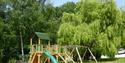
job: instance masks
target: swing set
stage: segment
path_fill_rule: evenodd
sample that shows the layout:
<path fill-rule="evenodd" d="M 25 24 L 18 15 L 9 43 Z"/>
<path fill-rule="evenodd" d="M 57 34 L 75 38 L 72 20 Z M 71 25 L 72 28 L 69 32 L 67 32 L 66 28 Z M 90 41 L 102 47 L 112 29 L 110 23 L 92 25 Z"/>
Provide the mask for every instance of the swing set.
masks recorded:
<path fill-rule="evenodd" d="M 57 45 L 51 45 L 50 40 L 50 39 L 46 33 L 36 32 L 35 31 L 35 35 L 31 38 L 30 39 L 30 55 L 28 63 L 59 63 L 60 61 L 64 63 L 73 62 L 71 63 L 76 63 L 74 60 L 73 56 L 74 56 L 73 52 L 76 52 L 78 56 L 80 63 L 83 63 L 83 60 L 81 60 L 85 58 L 84 57 L 87 51 L 89 51 L 91 55 L 95 61 L 97 63 L 98 63 L 95 57 L 89 48 L 84 46 L 74 45 L 63 46 Z M 83 56 L 82 58 L 79 52 L 79 49 L 85 49 L 85 51 L 83 55 Z M 33 38 L 36 36 L 38 38 Z M 34 43 L 35 41 L 35 45 Z"/>

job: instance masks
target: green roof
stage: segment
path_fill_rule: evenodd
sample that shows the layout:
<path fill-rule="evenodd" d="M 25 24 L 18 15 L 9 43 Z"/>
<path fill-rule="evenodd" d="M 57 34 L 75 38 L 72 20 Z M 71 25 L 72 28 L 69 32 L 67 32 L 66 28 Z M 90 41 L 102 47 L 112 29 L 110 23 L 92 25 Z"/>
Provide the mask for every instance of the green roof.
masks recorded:
<path fill-rule="evenodd" d="M 38 38 L 45 40 L 50 40 L 50 39 L 47 33 L 35 32 L 35 34 L 36 34 Z"/>

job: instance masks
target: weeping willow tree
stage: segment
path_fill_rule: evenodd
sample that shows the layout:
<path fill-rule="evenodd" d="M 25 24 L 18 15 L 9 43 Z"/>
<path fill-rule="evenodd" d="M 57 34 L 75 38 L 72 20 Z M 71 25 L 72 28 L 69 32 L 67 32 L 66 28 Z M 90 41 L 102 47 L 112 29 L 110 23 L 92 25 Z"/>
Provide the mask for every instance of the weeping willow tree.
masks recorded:
<path fill-rule="evenodd" d="M 77 11 L 74 13 L 64 13 L 62 19 L 62 23 L 58 31 L 58 43 L 62 45 L 73 45 L 77 44 L 78 45 L 82 45 L 90 47 L 93 53 L 97 56 L 99 55 L 99 58 L 102 54 L 105 55 L 106 55 L 110 57 L 114 57 L 114 56 L 117 52 L 118 48 L 120 48 L 122 40 L 123 23 L 122 14 L 120 10 L 117 7 L 114 0 L 108 0 L 104 2 L 94 0 L 92 1 L 82 0 L 75 5 L 77 5 L 75 9 Z"/>

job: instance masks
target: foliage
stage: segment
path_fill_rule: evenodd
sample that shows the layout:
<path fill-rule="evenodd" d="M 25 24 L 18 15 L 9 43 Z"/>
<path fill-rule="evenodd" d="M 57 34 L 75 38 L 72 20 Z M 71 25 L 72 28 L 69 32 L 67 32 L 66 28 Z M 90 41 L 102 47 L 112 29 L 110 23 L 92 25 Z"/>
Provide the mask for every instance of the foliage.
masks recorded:
<path fill-rule="evenodd" d="M 124 30 L 125 24 L 125 12 L 118 9 L 116 5 L 113 0 L 106 0 L 103 2 L 95 0 L 87 1 L 89 0 L 82 0 L 76 4 L 72 2 L 69 2 L 61 6 L 57 7 L 53 7 L 51 3 L 46 3 L 46 0 L 38 0 L 40 1 L 32 0 L 0 0 L 0 48 L 0 62 L 8 63 L 12 58 L 19 59 L 18 55 L 19 56 L 21 52 L 20 49 L 21 49 L 20 42 L 21 42 L 20 37 L 20 32 L 22 32 L 22 36 L 24 44 L 25 49 L 27 49 L 23 52 L 27 54 L 29 49 L 25 46 L 29 45 L 29 39 L 33 33 L 37 31 L 40 32 L 45 32 L 49 34 L 52 40 L 50 41 L 54 44 L 57 43 L 63 45 L 82 45 L 90 47 L 93 53 L 98 55 L 99 54 L 107 55 L 111 57 L 113 57 L 117 52 L 117 51 L 120 47 L 124 47 L 125 49 L 125 28 Z"/>
<path fill-rule="evenodd" d="M 9 60 L 9 63 L 16 63 L 16 59 L 13 58 Z"/>
<path fill-rule="evenodd" d="M 58 7 L 53 7 L 52 4 L 48 3 L 46 3 L 46 0 L 38 0 L 40 1 L 32 0 L 0 0 L 0 43 L 1 41 L 0 46 L 0 62 L 8 63 L 9 61 L 9 59 L 14 58 L 18 60 L 21 52 L 21 46 L 20 41 L 21 43 L 20 34 L 21 36 L 22 34 L 23 44 L 24 42 L 24 47 L 26 47 L 24 50 L 24 53 L 28 53 L 28 50 L 30 50 L 25 46 L 29 45 L 29 39 L 33 33 L 37 31 L 40 32 L 45 32 L 49 34 L 51 39 L 52 43 L 55 44 L 57 39 L 57 31 L 60 25 L 61 21 L 61 19 L 63 12 L 74 12 L 74 9 L 76 5 L 72 2 L 67 3 L 62 6 Z M 7 7 L 8 5 L 9 7 L 9 8 Z M 21 31 L 21 34 L 20 33 Z"/>
<path fill-rule="evenodd" d="M 59 44 L 78 44 L 90 47 L 94 53 L 98 53 L 99 52 L 100 54 L 107 55 L 111 57 L 115 57 L 114 56 L 117 52 L 117 51 L 121 46 L 122 40 L 123 23 L 122 14 L 120 10 L 117 7 L 114 1 L 112 0 L 111 1 L 99 2 L 95 0 L 91 1 L 84 0 L 84 1 L 81 0 L 81 2 L 77 3 L 76 9 L 77 9 L 75 13 L 64 13 L 62 19 L 62 23 L 59 29 L 58 34 L 58 40 Z M 77 17 L 78 15 L 78 19 Z M 70 24 L 67 24 L 68 23 Z"/>

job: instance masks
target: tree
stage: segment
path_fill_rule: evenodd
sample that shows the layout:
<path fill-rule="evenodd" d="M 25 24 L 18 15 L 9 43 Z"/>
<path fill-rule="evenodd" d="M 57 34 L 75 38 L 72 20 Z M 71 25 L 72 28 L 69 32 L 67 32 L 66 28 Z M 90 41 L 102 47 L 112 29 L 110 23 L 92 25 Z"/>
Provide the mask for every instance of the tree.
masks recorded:
<path fill-rule="evenodd" d="M 119 49 L 121 45 L 122 29 L 123 24 L 122 15 L 120 11 L 116 6 L 115 2 L 112 0 L 111 1 L 99 2 L 95 0 L 94 0 L 90 2 L 86 0 L 85 1 L 81 1 L 77 4 L 76 9 L 78 10 L 74 13 L 64 13 L 62 19 L 62 23 L 59 29 L 58 34 L 58 40 L 60 44 L 78 44 L 82 45 L 87 46 L 92 50 L 94 54 L 100 58 L 102 54 L 105 55 L 112 57 L 116 54 L 118 49 Z M 78 17 L 78 18 L 75 17 L 79 16 Z M 99 52 L 99 56 L 98 54 Z"/>
<path fill-rule="evenodd" d="M 122 38 L 121 36 L 122 40 L 121 47 L 125 48 L 125 28 L 124 30 L 125 26 L 124 23 L 125 25 L 125 11 L 123 9 L 122 11 L 122 17 L 123 21 L 122 26 Z"/>
<path fill-rule="evenodd" d="M 54 7 L 51 6 L 49 7 L 49 5 L 48 6 L 42 3 L 42 2 L 32 1 L 33 0 L 17 1 L 18 0 L 2 1 L 2 2 L 0 1 L 0 3 L 4 5 L 5 3 L 6 2 L 6 4 L 11 4 L 13 9 L 14 9 L 8 12 L 9 14 L 8 14 L 8 19 L 6 21 L 4 21 L 5 18 L 2 17 L 1 21 L 3 21 L 3 22 L 1 22 L 1 28 L 0 29 L 2 30 L 0 32 L 1 33 L 1 40 L 0 41 L 4 43 L 1 43 L 2 45 L 0 50 L 2 55 L 3 54 L 3 56 L 1 55 L 2 57 L 1 58 L 2 60 L 5 60 L 3 62 L 7 63 L 9 59 L 14 58 L 14 57 L 17 57 L 12 54 L 15 54 L 19 56 L 19 54 L 15 52 L 19 52 L 19 49 L 21 49 L 20 47 L 20 43 L 19 43 L 20 41 L 19 37 L 21 38 L 21 42 L 23 44 L 22 41 L 24 42 L 24 46 L 27 46 L 29 39 L 30 34 L 32 34 L 33 32 L 35 32 L 35 31 L 41 31 L 41 32 L 49 32 L 47 31 L 49 29 L 49 27 L 47 28 L 47 26 L 50 26 L 50 23 L 47 23 L 47 21 L 49 21 L 49 18 L 48 17 L 52 17 L 52 16 L 49 16 L 49 13 L 52 14 L 53 13 Z M 2 12 L 1 13 L 3 13 L 3 14 L 1 14 L 1 16 L 7 15 L 7 14 L 4 13 L 5 10 L 1 10 Z M 6 6 L 3 6 L 3 8 L 6 8 Z M 48 13 L 48 15 L 47 16 L 45 16 Z M 48 13 L 48 11 L 51 11 Z M 23 47 L 22 47 L 22 50 L 23 50 Z M 44 2 L 46 1 L 44 0 Z M 13 44 L 15 44 L 14 46 Z M 21 32 L 19 33 L 19 32 Z M 52 18 L 51 18 L 52 19 Z M 46 28 L 47 28 L 47 29 Z M 2 61 L 1 62 L 2 62 Z"/>
<path fill-rule="evenodd" d="M 0 60 L 5 60 L 0 62 L 2 62 L 7 63 L 9 59 L 15 58 L 16 56 L 16 59 L 20 59 L 19 57 L 21 53 L 21 49 L 25 51 L 23 52 L 26 53 L 25 49 L 28 50 L 29 50 L 26 46 L 30 45 L 29 44 L 29 39 L 32 34 L 32 33 L 37 32 L 35 31 L 49 33 L 52 43 L 54 43 L 55 45 L 57 38 L 57 32 L 61 22 L 61 19 L 63 12 L 74 12 L 75 4 L 73 3 L 68 3 L 63 5 L 65 6 L 58 7 L 54 7 L 50 4 L 45 2 L 48 0 L 0 0 L 0 7 L 1 5 L 0 14 L 0 36 L 1 34 L 0 41 L 1 42 L 0 53 L 2 54 L 0 58 Z M 11 7 L 11 11 L 10 9 L 7 13 L 3 12 L 6 11 L 6 7 L 9 7 L 7 6 Z M 24 46 L 24 47 L 20 45 L 21 44 L 25 45 Z"/>

